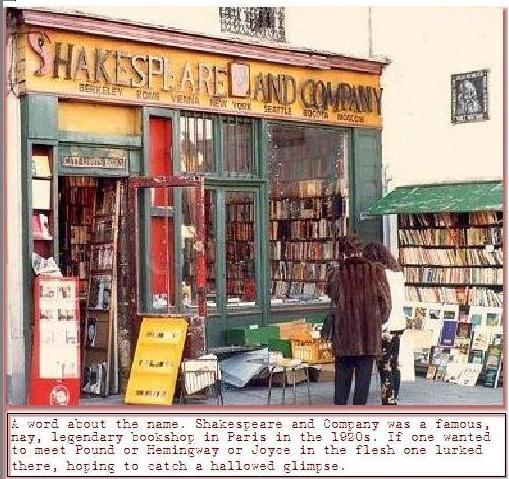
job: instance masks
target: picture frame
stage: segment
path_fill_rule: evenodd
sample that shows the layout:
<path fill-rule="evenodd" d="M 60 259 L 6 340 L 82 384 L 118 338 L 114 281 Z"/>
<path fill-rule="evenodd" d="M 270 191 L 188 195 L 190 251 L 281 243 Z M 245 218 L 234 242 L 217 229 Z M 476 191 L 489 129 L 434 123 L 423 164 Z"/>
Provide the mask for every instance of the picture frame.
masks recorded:
<path fill-rule="evenodd" d="M 452 124 L 482 121 L 489 119 L 488 73 L 488 69 L 464 73 L 451 75 L 451 120 Z"/>

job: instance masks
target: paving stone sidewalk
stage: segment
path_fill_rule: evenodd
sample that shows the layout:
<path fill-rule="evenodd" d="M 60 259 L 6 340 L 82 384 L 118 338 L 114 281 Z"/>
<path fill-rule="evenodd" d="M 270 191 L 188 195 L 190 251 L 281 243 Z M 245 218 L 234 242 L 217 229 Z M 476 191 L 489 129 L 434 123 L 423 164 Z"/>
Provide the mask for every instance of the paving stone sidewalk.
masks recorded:
<path fill-rule="evenodd" d="M 503 405 L 503 388 L 469 387 L 442 382 L 431 381 L 418 377 L 412 382 L 403 382 L 401 387 L 400 400 L 400 405 Z M 225 406 L 232 405 L 267 405 L 267 387 L 248 387 L 237 389 L 226 386 L 223 393 Z M 329 382 L 310 383 L 312 405 L 333 405 L 334 383 Z M 124 399 L 120 396 L 112 396 L 107 398 L 82 398 L 80 404 L 85 405 L 122 405 Z M 379 382 L 373 377 L 368 401 L 368 405 L 380 405 Z M 296 386 L 297 404 L 302 405 L 307 405 L 307 392 L 306 387 L 303 383 Z M 271 405 L 281 404 L 282 387 L 273 387 Z M 216 398 L 210 398 L 206 400 L 196 400 L 188 401 L 188 405 L 216 404 Z M 291 387 L 286 387 L 286 404 L 293 404 Z"/>

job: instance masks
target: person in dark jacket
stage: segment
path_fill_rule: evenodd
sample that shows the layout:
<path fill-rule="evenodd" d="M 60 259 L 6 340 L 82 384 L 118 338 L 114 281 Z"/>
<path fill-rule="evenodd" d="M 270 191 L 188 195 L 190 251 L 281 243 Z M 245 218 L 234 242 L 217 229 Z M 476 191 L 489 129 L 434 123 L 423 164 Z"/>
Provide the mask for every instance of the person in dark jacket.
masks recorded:
<path fill-rule="evenodd" d="M 397 260 L 392 255 L 389 249 L 381 243 L 375 242 L 368 242 L 363 249 L 363 257 L 377 263 L 381 264 L 385 269 L 386 276 L 390 287 L 392 308 L 388 321 L 384 324 L 382 334 L 382 354 L 378 361 L 381 383 L 381 399 L 383 405 L 394 405 L 398 403 L 401 379 L 399 367 L 400 338 L 406 327 L 406 322 L 403 310 L 405 299 L 405 279 L 403 271 Z"/>
<path fill-rule="evenodd" d="M 339 248 L 345 259 L 335 269 L 328 280 L 328 287 L 333 304 L 335 319 L 335 332 L 333 340 L 333 347 L 335 355 L 335 404 L 343 405 L 347 403 L 350 391 L 352 379 L 355 372 L 354 405 L 364 405 L 367 401 L 374 359 L 381 354 L 381 327 L 387 320 L 391 310 L 391 296 L 384 269 L 381 265 L 361 257 L 362 247 L 361 242 L 354 236 L 346 236 L 339 239 Z"/>

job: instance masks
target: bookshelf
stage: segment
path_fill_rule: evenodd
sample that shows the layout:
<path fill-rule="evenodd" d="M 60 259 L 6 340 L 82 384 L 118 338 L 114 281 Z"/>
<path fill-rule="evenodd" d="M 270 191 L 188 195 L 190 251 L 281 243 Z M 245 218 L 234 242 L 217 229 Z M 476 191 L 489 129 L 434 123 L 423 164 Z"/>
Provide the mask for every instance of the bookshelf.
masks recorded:
<path fill-rule="evenodd" d="M 118 391 L 117 312 L 117 249 L 119 225 L 120 203 L 122 185 L 120 181 L 110 181 L 102 180 L 97 189 L 92 218 L 92 233 L 90 237 L 89 272 L 88 288 L 84 329 L 85 333 L 84 337 L 83 384 L 83 391 L 88 393 L 105 396 Z"/>
<path fill-rule="evenodd" d="M 271 286 L 272 297 L 280 300 L 297 299 L 303 301 L 321 298 L 325 298 L 325 288 L 328 269 L 333 261 L 338 259 L 337 239 L 348 232 L 348 204 L 346 195 L 341 194 L 341 188 L 331 188 L 330 181 L 310 180 L 306 181 L 293 182 L 287 185 L 280 183 L 281 190 L 279 196 L 272 195 L 269 206 L 269 233 L 272 281 Z"/>
<path fill-rule="evenodd" d="M 89 267 L 91 247 L 92 225 L 98 179 L 94 177 L 63 177 L 60 217 L 67 219 L 60 224 L 60 249 L 64 276 L 79 277 L 79 297 L 81 305 L 85 304 L 88 289 Z M 81 317 L 85 317 L 84 310 Z"/>
<path fill-rule="evenodd" d="M 226 292 L 228 305 L 254 305 L 257 299 L 255 262 L 256 252 L 255 229 L 255 192 L 230 191 L 225 194 L 226 216 Z"/>
<path fill-rule="evenodd" d="M 78 297 L 82 320 L 81 327 L 82 348 L 81 363 L 82 392 L 104 396 L 117 392 L 119 387 L 118 374 L 117 321 L 117 247 L 120 222 L 120 202 L 123 186 L 120 180 L 79 176 L 60 177 L 59 192 L 59 232 L 60 267 L 64 276 L 78 278 L 79 290 Z"/>
<path fill-rule="evenodd" d="M 502 340 L 503 272 L 503 213 L 496 211 L 471 213 L 419 214 L 400 214 L 398 220 L 399 259 L 404 271 L 407 300 L 411 302 L 406 308 L 407 326 L 411 335 L 432 333 L 431 338 L 415 350 L 416 367 L 424 369 L 428 379 L 442 380 L 472 386 L 479 383 L 491 387 L 497 387 L 501 376 L 502 358 L 500 353 Z"/>
<path fill-rule="evenodd" d="M 54 239 L 55 229 L 54 225 L 55 219 L 53 207 L 53 147 L 49 145 L 39 145 L 33 144 L 31 151 L 31 179 L 32 211 L 31 228 L 33 244 L 33 251 L 45 259 L 54 256 Z"/>
<path fill-rule="evenodd" d="M 400 214 L 398 220 L 399 260 L 405 271 L 407 299 L 411 301 L 451 303 L 463 306 L 501 306 L 503 291 L 503 213 L 496 211 L 469 213 L 419 214 Z"/>

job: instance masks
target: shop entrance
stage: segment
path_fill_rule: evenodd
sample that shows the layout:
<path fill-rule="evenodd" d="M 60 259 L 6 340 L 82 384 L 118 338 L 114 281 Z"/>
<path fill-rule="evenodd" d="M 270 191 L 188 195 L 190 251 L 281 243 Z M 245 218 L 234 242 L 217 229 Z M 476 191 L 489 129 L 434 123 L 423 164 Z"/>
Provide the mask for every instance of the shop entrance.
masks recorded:
<path fill-rule="evenodd" d="M 79 278 L 79 299 L 81 339 L 81 387 L 83 393 L 104 396 L 118 393 L 123 389 L 129 366 L 120 353 L 124 348 L 119 343 L 119 338 L 129 338 L 129 324 L 127 320 L 127 276 L 125 220 L 126 204 L 126 180 L 115 178 L 88 176 L 67 176 L 59 178 L 59 204 L 58 211 L 59 233 L 59 265 L 63 276 Z"/>

